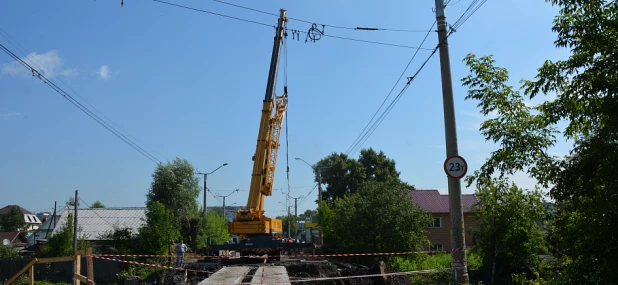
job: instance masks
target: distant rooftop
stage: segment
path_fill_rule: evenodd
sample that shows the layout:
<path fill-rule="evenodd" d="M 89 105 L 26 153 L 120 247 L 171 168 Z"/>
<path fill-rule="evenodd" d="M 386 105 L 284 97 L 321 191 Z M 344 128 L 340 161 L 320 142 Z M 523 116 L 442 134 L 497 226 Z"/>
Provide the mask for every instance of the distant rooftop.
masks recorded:
<path fill-rule="evenodd" d="M 449 195 L 441 195 L 438 190 L 413 190 L 409 192 L 409 194 L 414 202 L 426 211 L 434 213 L 450 213 L 449 199 Z M 462 194 L 462 205 L 464 213 L 468 213 L 476 202 L 477 200 L 474 194 Z"/>
<path fill-rule="evenodd" d="M 78 209 L 78 230 L 79 235 L 86 234 L 86 240 L 100 240 L 99 236 L 117 228 L 129 228 L 136 234 L 138 230 L 146 221 L 146 207 L 116 207 L 114 208 L 90 208 Z M 61 213 L 56 226 L 53 232 L 55 233 L 64 227 L 67 221 L 68 214 L 73 212 L 73 210 L 66 210 Z"/>

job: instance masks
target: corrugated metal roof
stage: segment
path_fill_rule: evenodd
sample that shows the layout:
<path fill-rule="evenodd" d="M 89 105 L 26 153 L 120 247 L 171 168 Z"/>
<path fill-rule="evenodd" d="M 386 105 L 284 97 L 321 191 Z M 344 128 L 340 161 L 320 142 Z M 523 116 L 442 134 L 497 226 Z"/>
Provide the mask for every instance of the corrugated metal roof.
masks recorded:
<path fill-rule="evenodd" d="M 414 202 L 426 211 L 434 213 L 450 213 L 449 199 L 448 195 L 441 195 L 438 190 L 412 190 L 409 194 Z M 462 204 L 464 213 L 468 213 L 476 202 L 476 197 L 472 194 L 462 194 Z"/>
<path fill-rule="evenodd" d="M 78 235 L 86 234 L 86 240 L 100 240 L 99 236 L 117 228 L 130 228 L 136 234 L 138 230 L 146 221 L 146 207 L 131 207 L 129 208 L 112 208 L 78 209 Z M 55 228 L 54 233 L 63 228 L 66 223 L 68 214 L 73 212 L 73 210 L 65 210 L 61 215 Z"/>

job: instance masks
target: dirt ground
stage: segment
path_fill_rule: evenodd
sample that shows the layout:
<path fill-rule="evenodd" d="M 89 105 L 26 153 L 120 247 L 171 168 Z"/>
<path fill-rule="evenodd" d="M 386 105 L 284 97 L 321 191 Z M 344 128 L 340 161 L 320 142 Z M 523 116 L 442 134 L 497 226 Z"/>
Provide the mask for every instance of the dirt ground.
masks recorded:
<path fill-rule="evenodd" d="M 372 274 L 379 274 L 381 271 L 378 264 L 372 267 L 360 265 L 356 265 L 340 262 L 310 262 L 306 263 L 296 262 L 282 262 L 280 263 L 273 263 L 270 265 L 278 265 L 285 266 L 291 279 L 297 278 L 320 277 L 331 277 L 352 276 Z M 197 265 L 187 265 L 187 269 L 203 270 L 208 272 L 196 272 L 188 271 L 187 277 L 187 283 L 184 283 L 184 271 L 166 272 L 150 276 L 142 281 L 141 284 L 152 285 L 166 285 L 177 284 L 196 285 L 207 277 L 221 268 L 221 266 L 206 268 L 202 268 Z M 303 282 L 299 284 L 351 285 L 371 285 L 375 284 L 386 285 L 405 285 L 412 284 L 409 280 L 407 276 L 389 276 L 386 278 L 382 277 L 360 278 Z"/>

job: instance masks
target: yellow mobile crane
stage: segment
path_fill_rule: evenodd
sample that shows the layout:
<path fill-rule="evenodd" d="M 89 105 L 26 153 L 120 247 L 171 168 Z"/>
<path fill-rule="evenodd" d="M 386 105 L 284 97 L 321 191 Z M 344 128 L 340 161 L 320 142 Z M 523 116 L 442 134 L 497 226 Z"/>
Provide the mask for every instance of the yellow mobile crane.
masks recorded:
<path fill-rule="evenodd" d="M 223 245 L 213 245 L 208 247 L 208 254 L 217 255 L 219 250 L 233 250 L 240 251 L 241 255 L 262 254 L 266 253 L 278 259 L 283 250 L 310 248 L 314 247 L 312 243 L 291 243 L 281 239 L 283 236 L 281 220 L 264 216 L 264 197 L 272 195 L 281 129 L 287 105 L 287 86 L 284 86 L 284 94 L 280 96 L 275 95 L 276 80 L 278 72 L 279 60 L 285 34 L 285 27 L 287 20 L 286 11 L 281 9 L 275 36 L 265 96 L 264 98 L 256 148 L 253 158 L 253 169 L 248 200 L 245 208 L 238 210 L 237 215 L 228 225 L 229 234 L 240 236 L 240 241 L 236 243 L 230 243 Z"/>

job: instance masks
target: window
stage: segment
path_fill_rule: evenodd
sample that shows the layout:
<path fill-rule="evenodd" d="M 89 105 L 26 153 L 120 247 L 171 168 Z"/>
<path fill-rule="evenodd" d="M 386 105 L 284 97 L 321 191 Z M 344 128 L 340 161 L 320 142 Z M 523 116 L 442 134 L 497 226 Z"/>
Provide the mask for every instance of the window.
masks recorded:
<path fill-rule="evenodd" d="M 441 244 L 434 244 L 430 246 L 429 250 L 432 251 L 443 251 L 443 245 Z"/>
<path fill-rule="evenodd" d="M 442 228 L 441 217 L 433 217 L 433 222 L 428 225 L 429 228 Z"/>

